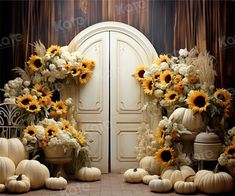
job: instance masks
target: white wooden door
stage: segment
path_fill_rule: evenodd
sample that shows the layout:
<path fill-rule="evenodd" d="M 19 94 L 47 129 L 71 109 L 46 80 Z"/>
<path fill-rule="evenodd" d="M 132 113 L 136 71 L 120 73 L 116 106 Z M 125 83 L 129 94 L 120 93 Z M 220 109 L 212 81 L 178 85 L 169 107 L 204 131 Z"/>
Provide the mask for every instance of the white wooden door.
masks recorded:
<path fill-rule="evenodd" d="M 137 129 L 139 125 L 143 120 L 143 116 L 141 109 L 144 103 L 144 96 L 139 84 L 131 75 L 135 72 L 136 65 L 143 64 L 150 64 L 157 54 L 151 45 L 148 45 L 148 40 L 138 31 L 132 27 L 119 23 L 113 23 L 106 22 L 103 24 L 93 25 L 73 39 L 69 46 L 71 50 L 75 50 L 79 49 L 86 57 L 94 60 L 96 64 L 91 80 L 80 90 L 72 90 L 73 94 L 72 96 L 77 102 L 82 127 L 94 141 L 91 145 L 91 153 L 93 160 L 93 165 L 100 168 L 103 173 L 112 172 L 122 172 L 128 168 L 137 166 L 135 148 L 137 143 L 136 136 Z M 69 94 L 71 95 L 71 89 L 67 89 Z M 142 37 L 137 39 L 139 33 Z"/>

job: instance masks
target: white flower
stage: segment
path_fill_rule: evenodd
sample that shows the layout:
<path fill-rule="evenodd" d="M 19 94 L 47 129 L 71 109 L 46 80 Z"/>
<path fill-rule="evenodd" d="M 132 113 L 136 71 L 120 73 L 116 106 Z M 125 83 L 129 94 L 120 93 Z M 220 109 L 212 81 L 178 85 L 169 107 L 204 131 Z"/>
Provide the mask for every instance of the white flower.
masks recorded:
<path fill-rule="evenodd" d="M 11 95 L 8 93 L 4 93 L 4 97 L 9 97 Z"/>
<path fill-rule="evenodd" d="M 22 141 L 20 141 L 24 144 L 22 145 L 27 145 L 27 139 L 26 138 L 22 138 Z"/>
<path fill-rule="evenodd" d="M 45 138 L 45 134 L 43 126 L 38 125 L 34 127 L 37 129 L 36 135 L 36 138 L 40 139 L 38 140 L 43 140 Z"/>
<path fill-rule="evenodd" d="M 29 81 L 24 81 L 23 85 L 24 83 L 24 87 L 25 85 L 26 87 L 30 86 L 31 82 Z"/>
<path fill-rule="evenodd" d="M 163 97 L 163 91 L 159 89 L 158 89 L 154 91 L 154 94 L 156 98 L 160 98 Z"/>
<path fill-rule="evenodd" d="M 184 57 L 188 56 L 189 52 L 188 52 L 187 48 L 183 49 L 180 49 L 179 51 L 179 55 L 183 57 Z"/>
<path fill-rule="evenodd" d="M 6 98 L 4 99 L 4 103 L 15 104 L 16 104 L 16 102 L 15 97 L 10 97 L 12 98 Z"/>
<path fill-rule="evenodd" d="M 50 75 L 50 71 L 47 69 L 46 69 L 41 72 L 42 76 L 47 77 Z"/>
<path fill-rule="evenodd" d="M 32 143 L 36 143 L 37 142 L 37 138 L 36 137 L 32 137 L 31 141 Z"/>
<path fill-rule="evenodd" d="M 24 88 L 23 91 L 24 94 L 30 94 L 30 92 L 29 88 Z"/>
<path fill-rule="evenodd" d="M 9 87 L 8 83 L 4 85 L 4 90 L 6 91 L 10 91 L 10 87 Z"/>
<path fill-rule="evenodd" d="M 50 64 L 49 67 L 50 70 L 52 71 L 56 70 L 56 68 L 55 64 Z"/>
<path fill-rule="evenodd" d="M 218 159 L 219 164 L 222 166 L 226 166 L 228 162 L 228 160 L 224 153 L 223 154 L 222 153 Z"/>
<path fill-rule="evenodd" d="M 158 71 L 160 71 L 159 67 L 154 63 L 155 64 L 153 64 L 145 71 L 144 76 L 145 77 L 151 77 L 151 75 Z"/>
<path fill-rule="evenodd" d="M 164 70 L 169 69 L 169 67 L 168 63 L 164 62 L 163 61 L 160 65 L 160 70 L 163 71 Z"/>
<path fill-rule="evenodd" d="M 229 159 L 228 162 L 229 167 L 230 166 L 234 166 L 235 164 L 235 159 Z"/>
<path fill-rule="evenodd" d="M 231 136 L 235 135 L 235 127 L 234 127 L 232 128 L 228 131 L 228 134 Z"/>
<path fill-rule="evenodd" d="M 68 98 L 65 100 L 65 104 L 68 106 L 69 106 L 73 105 L 73 101 L 72 98 Z"/>

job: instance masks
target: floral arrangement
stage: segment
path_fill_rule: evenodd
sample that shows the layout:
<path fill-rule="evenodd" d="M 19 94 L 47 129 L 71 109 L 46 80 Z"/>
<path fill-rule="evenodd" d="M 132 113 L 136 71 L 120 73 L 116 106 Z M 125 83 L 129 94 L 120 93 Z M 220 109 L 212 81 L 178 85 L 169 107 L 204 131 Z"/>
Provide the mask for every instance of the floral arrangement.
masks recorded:
<path fill-rule="evenodd" d="M 195 114 L 199 113 L 202 117 L 204 123 L 212 128 L 216 128 L 220 126 L 220 120 L 229 118 L 232 112 L 232 95 L 226 89 L 220 88 L 216 89 L 214 84 L 216 73 L 214 69 L 214 58 L 207 53 L 200 53 L 195 47 L 192 50 L 180 49 L 178 58 L 174 56 L 170 57 L 165 54 L 160 56 L 149 66 L 137 66 L 135 73 L 132 75 L 140 82 L 145 94 L 150 96 L 150 101 L 146 104 L 151 106 L 154 102 L 156 108 L 160 108 L 164 111 L 162 119 L 155 130 L 151 131 L 155 136 L 157 146 L 157 150 L 153 153 L 158 161 L 163 167 L 167 167 L 171 165 L 185 164 L 189 165 L 193 162 L 188 155 L 183 150 L 183 146 L 180 142 L 181 136 L 192 134 L 189 130 L 187 130 L 181 122 L 175 122 L 171 119 L 166 118 L 178 107 L 188 108 Z M 146 137 L 138 132 L 139 141 L 141 141 L 137 147 L 138 153 L 137 157 L 141 154 L 143 157 L 143 148 L 140 152 L 141 145 L 146 139 Z"/>
<path fill-rule="evenodd" d="M 88 140 L 84 133 L 79 128 L 79 124 L 77 110 L 71 97 L 64 100 L 54 96 L 56 92 L 60 91 L 63 84 L 67 84 L 74 82 L 77 84 L 86 84 L 90 78 L 95 65 L 94 61 L 85 59 L 79 51 L 70 52 L 67 46 L 61 47 L 57 45 L 51 45 L 48 49 L 39 41 L 34 44 L 34 50 L 35 54 L 32 54 L 26 64 L 24 69 L 16 68 L 15 71 L 21 76 L 7 82 L 3 89 L 5 98 L 4 102 L 7 103 L 15 104 L 26 113 L 25 117 L 21 123 L 27 126 L 22 133 L 22 142 L 25 146 L 26 150 L 30 152 L 34 152 L 49 146 L 62 145 L 65 152 L 68 148 L 72 148 L 76 150 L 75 157 L 77 160 L 80 150 L 85 158 L 88 156 Z"/>

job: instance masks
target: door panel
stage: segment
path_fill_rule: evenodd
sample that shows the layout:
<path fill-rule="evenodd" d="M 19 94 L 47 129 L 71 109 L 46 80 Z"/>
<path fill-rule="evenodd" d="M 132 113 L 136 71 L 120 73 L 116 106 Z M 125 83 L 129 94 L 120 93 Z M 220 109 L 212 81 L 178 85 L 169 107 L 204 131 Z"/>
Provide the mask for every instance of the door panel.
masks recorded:
<path fill-rule="evenodd" d="M 146 64 L 148 61 L 148 57 L 145 53 L 144 49 L 139 45 L 137 41 L 125 34 L 116 32 L 110 32 L 110 49 L 111 47 L 110 56 L 110 70 L 111 86 L 110 90 L 111 100 L 111 106 L 110 110 L 111 120 L 111 128 L 110 132 L 111 136 L 111 172 L 123 172 L 128 168 L 137 166 L 135 148 L 137 144 L 137 135 L 136 135 L 139 125 L 143 120 L 142 108 L 144 103 L 144 96 L 140 86 L 136 79 L 131 76 L 135 71 L 137 65 Z"/>

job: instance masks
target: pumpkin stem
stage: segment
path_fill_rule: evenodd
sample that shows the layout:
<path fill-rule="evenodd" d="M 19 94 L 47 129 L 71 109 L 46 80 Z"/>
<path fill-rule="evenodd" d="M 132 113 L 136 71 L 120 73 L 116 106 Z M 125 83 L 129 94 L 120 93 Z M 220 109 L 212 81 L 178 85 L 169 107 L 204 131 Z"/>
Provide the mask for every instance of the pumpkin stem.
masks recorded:
<path fill-rule="evenodd" d="M 57 172 L 56 176 L 57 178 L 61 177 L 61 171 Z"/>
<path fill-rule="evenodd" d="M 22 174 L 18 174 L 20 175 L 16 178 L 16 181 L 21 181 L 22 179 Z"/>
<path fill-rule="evenodd" d="M 217 165 L 215 167 L 214 171 L 212 172 L 217 173 L 218 173 L 219 169 L 219 163 L 217 163 Z"/>
<path fill-rule="evenodd" d="M 188 176 L 184 179 L 184 182 L 188 182 L 186 181 L 191 177 L 196 175 L 190 175 Z"/>
<path fill-rule="evenodd" d="M 135 168 L 134 167 L 133 172 L 137 172 L 137 168 Z"/>
<path fill-rule="evenodd" d="M 35 160 L 41 156 L 37 155 L 35 156 L 30 160 Z"/>

